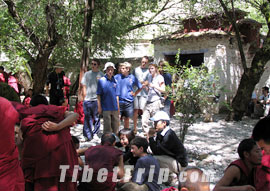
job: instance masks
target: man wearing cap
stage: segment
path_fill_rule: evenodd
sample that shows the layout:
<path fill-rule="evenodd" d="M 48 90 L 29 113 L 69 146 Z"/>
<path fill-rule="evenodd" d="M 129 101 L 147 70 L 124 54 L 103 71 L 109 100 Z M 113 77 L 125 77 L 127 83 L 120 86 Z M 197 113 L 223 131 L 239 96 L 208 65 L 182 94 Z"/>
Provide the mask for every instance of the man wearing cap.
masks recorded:
<path fill-rule="evenodd" d="M 91 63 L 91 70 L 85 73 L 83 77 L 81 82 L 83 89 L 83 96 L 84 100 L 83 105 L 84 114 L 85 114 L 83 130 L 83 135 L 89 139 L 93 138 L 94 134 L 98 134 L 99 132 L 100 124 L 100 120 L 98 112 L 98 107 L 97 96 L 96 91 L 97 93 L 97 88 L 98 80 L 105 75 L 99 70 L 100 63 L 98 59 L 93 59 Z M 94 125 L 94 130 L 93 128 Z"/>
<path fill-rule="evenodd" d="M 49 74 L 46 84 L 46 95 L 47 97 L 49 92 L 50 100 L 50 104 L 60 106 L 65 102 L 63 89 L 64 85 L 63 74 L 62 72 L 64 68 L 62 64 L 59 63 L 54 66 L 54 71 Z M 49 84 L 51 85 L 50 89 L 50 93 L 49 90 Z"/>
<path fill-rule="evenodd" d="M 154 121 L 154 125 L 155 129 L 150 129 L 148 133 L 150 147 L 153 153 L 155 158 L 159 161 L 161 169 L 162 168 L 169 168 L 170 172 L 178 174 L 180 171 L 181 167 L 186 167 L 188 163 L 187 160 L 187 155 L 186 150 L 174 131 L 169 127 L 170 118 L 166 112 L 162 111 L 159 111 L 155 113 L 155 115 L 149 120 Z"/>
<path fill-rule="evenodd" d="M 97 90 L 98 108 L 98 113 L 103 115 L 104 126 L 103 133 L 108 132 L 118 133 L 119 125 L 119 101 L 120 89 L 113 75 L 114 73 L 115 67 L 113 63 L 108 61 L 105 65 L 104 70 L 106 72 L 105 76 L 101 78 L 98 82 Z"/>

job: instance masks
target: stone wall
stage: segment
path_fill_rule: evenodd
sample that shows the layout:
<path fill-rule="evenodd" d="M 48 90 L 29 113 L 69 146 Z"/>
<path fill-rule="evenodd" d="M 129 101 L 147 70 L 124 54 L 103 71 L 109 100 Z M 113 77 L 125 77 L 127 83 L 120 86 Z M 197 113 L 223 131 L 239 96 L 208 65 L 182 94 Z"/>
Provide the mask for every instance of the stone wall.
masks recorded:
<path fill-rule="evenodd" d="M 216 38 L 210 37 L 197 37 L 185 39 L 180 39 L 176 41 L 157 42 L 156 40 L 154 43 L 154 59 L 157 61 L 164 59 L 165 55 L 176 55 L 179 48 L 181 49 L 181 54 L 185 54 L 204 53 L 204 62 L 211 72 L 214 68 L 217 71 L 220 78 L 220 83 L 226 90 L 222 92 L 220 100 L 229 104 L 236 93 L 240 80 L 243 70 L 241 64 L 240 56 L 236 42 L 236 40 L 229 36 L 223 35 Z M 265 71 L 260 81 L 257 85 L 255 89 L 258 96 L 261 93 L 260 88 L 266 85 L 270 86 L 270 81 L 269 77 L 270 71 L 270 63 L 268 63 Z M 250 66 L 253 56 L 248 54 L 247 59 L 248 66 Z M 243 46 L 246 53 L 250 44 L 247 44 Z M 219 105 L 222 107 L 222 104 Z"/>

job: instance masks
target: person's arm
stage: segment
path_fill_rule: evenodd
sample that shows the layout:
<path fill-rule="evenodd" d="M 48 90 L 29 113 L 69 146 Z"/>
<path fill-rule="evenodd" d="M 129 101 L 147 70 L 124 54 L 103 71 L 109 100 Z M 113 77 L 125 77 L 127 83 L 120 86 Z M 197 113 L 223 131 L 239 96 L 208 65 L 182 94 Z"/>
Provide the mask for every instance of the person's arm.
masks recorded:
<path fill-rule="evenodd" d="M 49 121 L 46 122 L 42 124 L 42 129 L 46 131 L 59 131 L 64 128 L 68 126 L 73 124 L 77 119 L 79 115 L 77 113 L 71 112 L 66 111 L 65 114 L 65 119 L 60 122 L 61 123 L 56 123 Z"/>
<path fill-rule="evenodd" d="M 97 95 L 98 111 L 98 112 L 101 116 L 102 112 L 101 101 L 100 95 Z"/>
<path fill-rule="evenodd" d="M 124 165 L 123 158 L 122 154 L 119 158 L 119 161 L 118 165 L 119 169 L 117 174 L 117 178 L 121 179 L 122 178 L 124 177 Z"/>
<path fill-rule="evenodd" d="M 81 100 L 82 102 L 85 98 L 86 94 L 86 86 L 82 84 L 82 100 Z"/>
<path fill-rule="evenodd" d="M 165 90 L 165 84 L 164 80 L 160 82 L 159 81 L 159 85 L 156 85 L 152 83 L 149 84 L 149 87 L 155 88 L 157 90 L 162 93 L 163 93 L 167 92 Z"/>
<path fill-rule="evenodd" d="M 224 175 L 221 179 L 216 185 L 213 191 L 256 191 L 256 190 L 253 186 L 249 185 L 237 186 L 229 186 L 233 181 L 235 179 L 239 180 L 240 178 L 240 170 L 237 166 L 233 165 L 232 165 L 225 171 Z"/>

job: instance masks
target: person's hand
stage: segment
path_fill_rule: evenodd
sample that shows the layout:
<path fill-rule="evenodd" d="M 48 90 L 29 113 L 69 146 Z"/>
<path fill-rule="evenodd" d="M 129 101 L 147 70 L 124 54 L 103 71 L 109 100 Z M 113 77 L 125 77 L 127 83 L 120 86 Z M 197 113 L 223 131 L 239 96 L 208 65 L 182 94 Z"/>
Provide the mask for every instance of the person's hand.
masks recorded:
<path fill-rule="evenodd" d="M 59 128 L 58 124 L 50 121 L 46 121 L 48 122 L 43 123 L 41 127 L 42 127 L 43 130 L 50 132 L 54 131 L 58 131 L 59 129 Z"/>
<path fill-rule="evenodd" d="M 153 137 L 154 137 L 156 132 L 154 128 L 150 128 L 148 132 L 148 138 Z"/>

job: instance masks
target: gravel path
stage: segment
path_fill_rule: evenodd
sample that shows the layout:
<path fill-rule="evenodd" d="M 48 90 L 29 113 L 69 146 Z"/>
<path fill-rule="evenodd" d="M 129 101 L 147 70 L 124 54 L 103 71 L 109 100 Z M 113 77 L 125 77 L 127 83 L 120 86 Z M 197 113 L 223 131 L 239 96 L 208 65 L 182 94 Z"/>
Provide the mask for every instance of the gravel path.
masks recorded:
<path fill-rule="evenodd" d="M 244 117 L 242 121 L 236 122 L 225 122 L 225 115 L 218 115 L 214 117 L 214 122 L 206 123 L 199 119 L 193 126 L 189 127 L 188 132 L 185 139 L 186 139 L 184 144 L 188 152 L 189 162 L 189 166 L 196 166 L 202 169 L 209 176 L 211 184 L 212 189 L 216 183 L 221 177 L 225 169 L 229 163 L 238 158 L 237 149 L 238 145 L 242 139 L 250 137 L 252 130 L 254 126 L 258 120 L 248 118 Z M 71 128 L 71 134 L 78 137 L 81 142 L 81 147 L 87 147 L 99 144 L 100 139 L 96 138 L 86 142 L 82 134 L 82 128 L 83 126 L 79 124 Z M 170 126 L 173 129 L 178 133 L 179 131 L 179 123 L 176 119 L 172 119 Z M 138 134 L 142 136 L 141 127 L 141 122 L 139 119 L 138 128 Z M 103 122 L 101 119 L 101 129 L 103 129 Z M 132 121 L 130 127 L 133 127 Z M 102 136 L 100 132 L 99 137 Z M 123 128 L 122 124 L 120 128 Z"/>

